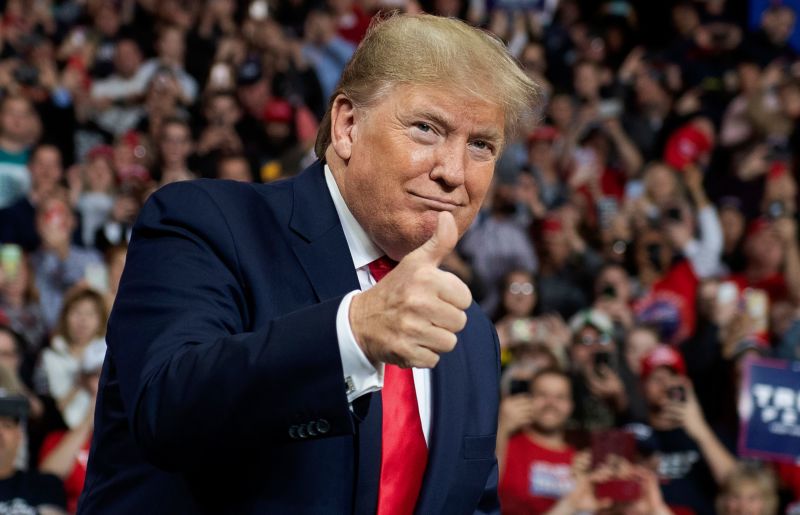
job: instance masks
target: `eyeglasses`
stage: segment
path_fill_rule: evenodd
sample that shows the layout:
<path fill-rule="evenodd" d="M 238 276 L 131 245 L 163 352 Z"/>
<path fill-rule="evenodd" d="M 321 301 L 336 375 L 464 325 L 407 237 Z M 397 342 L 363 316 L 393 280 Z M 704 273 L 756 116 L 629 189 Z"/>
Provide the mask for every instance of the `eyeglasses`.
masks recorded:
<path fill-rule="evenodd" d="M 596 344 L 607 345 L 611 342 L 611 338 L 607 335 L 601 335 L 598 337 L 594 337 L 589 335 L 585 335 L 578 338 L 574 342 L 582 345 L 589 346 Z"/>
<path fill-rule="evenodd" d="M 509 285 L 508 290 L 512 295 L 524 295 L 529 296 L 534 293 L 534 287 L 532 283 L 528 282 L 524 282 L 522 283 L 518 282 L 514 282 Z"/>

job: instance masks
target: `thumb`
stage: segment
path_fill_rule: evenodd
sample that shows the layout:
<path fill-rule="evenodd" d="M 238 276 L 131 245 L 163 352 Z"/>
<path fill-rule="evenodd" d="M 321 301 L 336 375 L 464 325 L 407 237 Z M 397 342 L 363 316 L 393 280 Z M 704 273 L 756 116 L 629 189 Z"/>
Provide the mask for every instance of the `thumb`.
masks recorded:
<path fill-rule="evenodd" d="M 450 212 L 442 211 L 439 214 L 436 230 L 429 240 L 415 250 L 412 254 L 416 258 L 428 263 L 438 266 L 446 256 L 452 252 L 458 240 L 458 230 L 453 216 Z"/>

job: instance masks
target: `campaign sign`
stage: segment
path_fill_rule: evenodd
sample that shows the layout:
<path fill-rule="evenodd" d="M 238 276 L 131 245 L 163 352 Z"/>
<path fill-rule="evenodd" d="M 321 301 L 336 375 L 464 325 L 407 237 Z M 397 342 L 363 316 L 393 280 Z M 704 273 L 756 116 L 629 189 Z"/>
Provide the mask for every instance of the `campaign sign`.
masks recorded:
<path fill-rule="evenodd" d="M 795 463 L 800 461 L 800 362 L 769 359 L 751 359 L 746 362 L 742 386 L 739 398 L 739 409 L 741 429 L 738 448 L 740 455 L 762 459 Z"/>

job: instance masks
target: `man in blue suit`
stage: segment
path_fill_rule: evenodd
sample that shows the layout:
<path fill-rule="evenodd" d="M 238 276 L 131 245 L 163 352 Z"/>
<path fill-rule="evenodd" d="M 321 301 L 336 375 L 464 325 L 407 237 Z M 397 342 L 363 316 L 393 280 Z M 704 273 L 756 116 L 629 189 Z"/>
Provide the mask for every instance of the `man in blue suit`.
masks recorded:
<path fill-rule="evenodd" d="M 108 328 L 108 352 L 98 396 L 95 433 L 80 513 L 98 513 L 455 514 L 497 511 L 495 441 L 498 394 L 498 345 L 494 330 L 458 277 L 437 268 L 475 217 L 488 189 L 496 160 L 504 143 L 536 101 L 537 90 L 498 40 L 457 20 L 421 15 L 396 15 L 375 23 L 347 66 L 322 123 L 315 149 L 321 160 L 293 179 L 269 185 L 245 185 L 223 181 L 198 181 L 167 186 L 151 196 L 135 227 L 126 266 Z"/>

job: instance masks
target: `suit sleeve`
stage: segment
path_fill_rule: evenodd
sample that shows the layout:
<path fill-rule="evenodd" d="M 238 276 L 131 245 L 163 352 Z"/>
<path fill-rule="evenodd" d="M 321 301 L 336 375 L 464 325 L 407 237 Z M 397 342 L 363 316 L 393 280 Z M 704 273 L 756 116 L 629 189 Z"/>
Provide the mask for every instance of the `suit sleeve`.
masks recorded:
<path fill-rule="evenodd" d="M 133 436 L 146 458 L 162 468 L 192 470 L 196 465 L 257 458 L 260 450 L 298 438 L 297 425 L 314 422 L 314 438 L 351 434 L 355 431 L 345 392 L 336 333 L 336 314 L 341 298 L 332 299 L 276 318 L 251 332 L 244 331 L 250 315 L 245 285 L 239 271 L 237 251 L 223 212 L 204 188 L 191 182 L 162 187 L 145 205 L 135 227 L 120 288 L 108 328 L 109 351 Z"/>
<path fill-rule="evenodd" d="M 499 475 L 499 469 L 496 457 L 483 491 L 483 492 L 475 511 L 475 515 L 500 515 L 500 503 L 498 491 Z M 491 332 L 495 349 L 496 372 L 498 379 L 500 374 L 500 349 L 498 336 L 493 326 Z M 495 414 L 495 433 L 499 413 L 496 409 Z M 499 397 L 496 402 L 499 411 Z"/>

